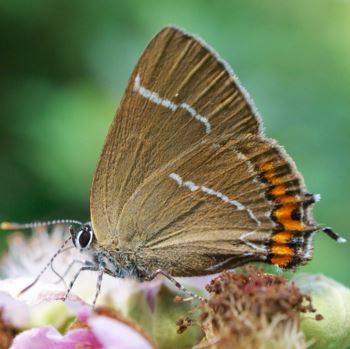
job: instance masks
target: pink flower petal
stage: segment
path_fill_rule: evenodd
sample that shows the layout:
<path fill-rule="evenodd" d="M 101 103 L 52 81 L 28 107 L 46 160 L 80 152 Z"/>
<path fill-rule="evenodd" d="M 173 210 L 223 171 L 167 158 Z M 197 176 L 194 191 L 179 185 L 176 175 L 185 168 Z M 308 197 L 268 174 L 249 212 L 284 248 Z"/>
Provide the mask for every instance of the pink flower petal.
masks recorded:
<path fill-rule="evenodd" d="M 104 316 L 99 316 L 97 317 L 90 318 L 89 323 L 92 331 L 95 335 L 98 340 L 102 343 L 104 349 L 113 349 L 117 348 L 124 349 L 153 349 L 153 346 L 139 333 L 131 327 L 123 323 Z"/>
<path fill-rule="evenodd" d="M 78 347 L 95 349 L 99 349 L 103 348 L 92 332 L 87 329 L 78 329 L 70 331 L 64 336 L 63 336 L 54 328 L 50 326 L 31 329 L 26 331 L 25 331 L 15 337 L 11 349 L 29 349 L 27 348 L 36 349 L 75 349 Z"/>
<path fill-rule="evenodd" d="M 154 312 L 156 300 L 157 295 L 162 284 L 162 279 L 158 278 L 151 281 L 142 283 L 139 284 L 140 289 L 144 291 L 149 306 L 152 312 Z"/>
<path fill-rule="evenodd" d="M 87 322 L 89 318 L 93 312 L 93 309 L 89 306 L 81 306 L 79 307 L 80 308 L 76 307 L 75 311 L 77 315 L 77 317 L 80 322 L 87 323 Z"/>
<path fill-rule="evenodd" d="M 1 315 L 4 321 L 16 328 L 22 328 L 26 326 L 29 320 L 29 309 L 27 305 L 23 302 L 17 300 L 13 298 L 8 294 L 0 291 L 0 309 L 2 313 Z"/>

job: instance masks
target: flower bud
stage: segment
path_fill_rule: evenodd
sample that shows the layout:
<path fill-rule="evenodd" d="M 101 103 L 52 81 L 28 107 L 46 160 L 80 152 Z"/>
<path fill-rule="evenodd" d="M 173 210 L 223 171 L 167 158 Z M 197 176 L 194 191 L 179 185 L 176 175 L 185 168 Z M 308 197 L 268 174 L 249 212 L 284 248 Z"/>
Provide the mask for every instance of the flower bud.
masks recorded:
<path fill-rule="evenodd" d="M 344 349 L 350 347 L 350 289 L 339 283 L 323 275 L 319 274 L 313 275 L 301 274 L 293 280 L 300 289 L 305 293 L 309 293 L 312 299 L 313 306 L 317 309 L 316 316 L 311 316 L 307 314 L 303 315 L 301 325 L 306 337 L 315 343 L 309 349 Z"/>

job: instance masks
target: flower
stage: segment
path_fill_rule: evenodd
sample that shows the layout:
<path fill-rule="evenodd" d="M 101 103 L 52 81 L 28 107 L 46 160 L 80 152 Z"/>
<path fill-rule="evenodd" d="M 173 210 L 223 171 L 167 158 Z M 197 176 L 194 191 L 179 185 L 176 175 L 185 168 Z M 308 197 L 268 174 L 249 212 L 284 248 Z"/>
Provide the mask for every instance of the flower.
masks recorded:
<path fill-rule="evenodd" d="M 0 348 L 8 348 L 11 344 L 13 339 L 18 332 L 18 328 L 24 328 L 24 327 L 28 321 L 29 314 L 28 309 L 24 303 L 14 299 L 8 294 L 4 292 L 0 292 Z"/>
<path fill-rule="evenodd" d="M 208 304 L 204 305 L 200 319 L 205 336 L 204 344 L 216 349 L 242 348 L 247 349 L 281 349 L 303 349 L 307 347 L 306 339 L 300 327 L 300 312 L 313 312 L 314 310 L 308 297 L 300 292 L 294 284 L 288 284 L 288 280 L 282 277 L 265 273 L 261 270 L 252 267 L 245 269 L 245 273 L 224 272 L 207 285 L 210 296 Z"/>
<path fill-rule="evenodd" d="M 16 298 L 19 292 L 32 283 L 47 264 L 51 258 L 59 249 L 69 233 L 64 230 L 62 226 L 57 225 L 50 234 L 45 229 L 37 228 L 30 239 L 19 233 L 13 234 L 9 240 L 9 250 L 2 258 L 0 265 L 0 273 L 4 279 L 0 282 L 0 290 L 4 290 L 9 291 L 12 296 Z M 27 291 L 22 294 L 20 298 L 30 304 L 40 303 L 46 300 L 62 299 L 66 293 L 67 285 L 74 276 L 87 256 L 82 255 L 72 244 L 64 249 L 64 251 L 57 256 L 52 264 L 52 269 L 48 268 L 36 284 Z M 102 305 L 113 300 L 114 305 L 118 307 L 123 308 L 130 294 L 138 290 L 140 284 L 134 280 L 125 280 L 112 277 L 108 275 L 104 275 L 103 285 L 97 304 Z M 97 273 L 93 272 L 81 272 L 74 285 L 71 294 L 70 299 L 84 303 L 92 304 L 96 291 Z M 118 297 L 109 297 L 110 292 L 114 294 L 117 289 Z M 59 275 L 63 276 L 67 282 L 63 282 Z M 143 285 L 142 288 L 146 290 L 148 288 Z M 159 286 L 161 282 L 156 281 L 154 285 L 158 282 Z"/>
<path fill-rule="evenodd" d="M 147 282 L 141 283 L 134 280 L 121 280 L 105 275 L 100 295 L 97 303 L 98 307 L 94 310 L 89 306 L 95 294 L 97 274 L 93 272 L 81 273 L 66 302 L 62 302 L 67 286 L 60 275 L 69 282 L 80 266 L 80 262 L 75 262 L 67 273 L 67 268 L 73 260 L 80 261 L 82 257 L 77 249 L 68 247 L 55 259 L 52 270 L 48 269 L 36 284 L 23 293 L 18 294 L 31 283 L 60 247 L 67 236 L 62 227 L 56 227 L 51 234 L 42 229 L 37 230 L 29 239 L 18 233 L 11 237 L 9 244 L 9 252 L 3 256 L 0 271 L 4 278 L 0 283 L 0 307 L 1 305 L 1 291 L 5 291 L 8 302 L 24 309 L 13 313 L 14 322 L 5 322 L 9 333 L 6 344 L 1 347 L 6 349 L 14 338 L 12 348 L 26 348 L 35 341 L 36 348 L 72 348 L 114 348 L 116 342 L 121 349 L 142 348 L 155 348 L 152 338 L 159 349 L 184 348 L 190 347 L 196 343 L 200 337 L 200 329 L 194 328 L 180 336 L 176 331 L 176 320 L 191 310 L 195 303 L 191 302 L 176 305 L 173 300 L 179 291 L 165 285 L 160 278 Z M 103 314 L 96 311 L 102 306 L 110 311 Z M 0 328 L 0 346 L 1 344 L 1 326 Z M 5 312 L 3 318 L 9 314 Z"/>
<path fill-rule="evenodd" d="M 78 348 L 91 349 L 99 349 L 103 347 L 97 340 L 91 331 L 84 329 L 69 331 L 66 335 L 62 335 L 54 328 L 50 326 L 43 327 L 35 328 L 23 332 L 16 337 L 15 338 L 10 349 L 27 349 L 33 347 L 36 349 L 45 349 L 50 348 L 54 349 L 58 348 L 65 349 L 74 349 Z"/>
<path fill-rule="evenodd" d="M 10 349 L 27 349 L 33 347 L 34 342 L 36 349 L 58 348 L 67 349 L 75 349 L 79 348 L 90 349 L 112 349 L 116 348 L 129 349 L 154 349 L 155 345 L 152 341 L 141 329 L 136 327 L 115 312 L 112 316 L 110 311 L 95 311 L 87 312 L 83 309 L 84 315 L 79 318 L 83 320 L 76 323 L 63 335 L 58 332 L 53 326 L 44 326 L 31 329 L 23 332 L 16 336 Z"/>
<path fill-rule="evenodd" d="M 10 325 L 15 328 L 25 328 L 29 321 L 29 309 L 25 302 L 14 299 L 7 293 L 3 292 L 0 292 L 0 302 L 1 318 L 5 323 Z"/>

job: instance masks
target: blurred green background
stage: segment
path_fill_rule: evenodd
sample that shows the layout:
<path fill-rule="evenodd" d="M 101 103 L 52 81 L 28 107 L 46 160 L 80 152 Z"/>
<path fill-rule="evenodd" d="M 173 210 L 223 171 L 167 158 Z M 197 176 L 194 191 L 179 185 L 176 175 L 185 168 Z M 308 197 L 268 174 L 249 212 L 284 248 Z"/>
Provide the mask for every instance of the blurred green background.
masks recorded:
<path fill-rule="evenodd" d="M 0 219 L 22 222 L 55 218 L 74 218 L 89 221 L 89 190 L 96 163 L 106 134 L 132 69 L 143 49 L 154 34 L 164 25 L 172 23 L 202 37 L 228 61 L 253 98 L 263 117 L 268 136 L 276 138 L 291 154 L 304 176 L 310 192 L 322 194 L 323 199 L 314 210 L 317 220 L 330 226 L 349 239 L 350 163 L 349 153 L 350 141 L 350 2 L 338 0 L 304 0 L 284 1 L 278 0 L 210 1 L 184 0 L 170 1 L 62 0 L 58 1 L 36 0 L 27 1 L 9 0 L 0 2 L 1 53 L 0 58 L 0 157 Z M 314 260 L 301 271 L 322 272 L 350 286 L 350 263 L 349 244 L 340 245 L 320 234 L 316 237 Z M 9 233 L 2 234 L 2 246 Z"/>

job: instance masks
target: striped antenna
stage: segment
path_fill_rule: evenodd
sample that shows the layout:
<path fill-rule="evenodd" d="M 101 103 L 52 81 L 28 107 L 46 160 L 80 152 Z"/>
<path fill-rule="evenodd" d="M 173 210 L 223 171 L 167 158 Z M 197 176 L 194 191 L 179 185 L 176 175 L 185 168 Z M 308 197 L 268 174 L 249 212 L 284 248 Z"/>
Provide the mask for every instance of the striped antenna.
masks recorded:
<path fill-rule="evenodd" d="M 19 292 L 18 296 L 22 295 L 24 293 L 34 286 L 39 280 L 47 269 L 48 267 L 52 266 L 52 264 L 56 257 L 65 250 L 64 248 L 65 246 L 72 238 L 70 235 L 62 244 L 58 250 L 55 253 L 47 264 L 40 272 L 32 283 Z"/>
<path fill-rule="evenodd" d="M 36 228 L 38 227 L 54 225 L 61 224 L 71 224 L 82 225 L 83 223 L 79 221 L 75 220 L 65 219 L 58 219 L 60 220 L 55 220 L 44 222 L 38 222 L 26 223 L 22 224 L 13 222 L 2 222 L 0 225 L 0 230 L 8 230 L 27 229 Z"/>

